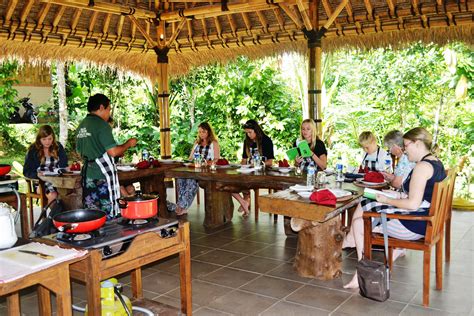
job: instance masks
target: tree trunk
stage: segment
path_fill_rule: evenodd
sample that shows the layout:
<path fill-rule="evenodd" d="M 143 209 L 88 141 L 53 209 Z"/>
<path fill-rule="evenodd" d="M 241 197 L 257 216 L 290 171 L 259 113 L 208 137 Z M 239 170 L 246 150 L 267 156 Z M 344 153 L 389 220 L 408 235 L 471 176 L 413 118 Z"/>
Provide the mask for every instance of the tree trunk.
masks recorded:
<path fill-rule="evenodd" d="M 341 221 L 339 215 L 323 223 L 309 221 L 295 218 L 292 218 L 291 226 L 294 230 L 299 231 L 298 236 L 298 242 L 296 255 L 294 265 L 298 274 L 304 277 L 310 277 L 323 280 L 327 280 L 337 278 L 341 276 L 342 250 L 342 245 L 343 235 L 341 229 Z"/>
<path fill-rule="evenodd" d="M 58 91 L 59 113 L 59 142 L 65 147 L 66 147 L 68 135 L 68 115 L 66 99 L 66 94 L 65 71 L 65 66 L 64 62 L 57 62 L 57 81 Z"/>

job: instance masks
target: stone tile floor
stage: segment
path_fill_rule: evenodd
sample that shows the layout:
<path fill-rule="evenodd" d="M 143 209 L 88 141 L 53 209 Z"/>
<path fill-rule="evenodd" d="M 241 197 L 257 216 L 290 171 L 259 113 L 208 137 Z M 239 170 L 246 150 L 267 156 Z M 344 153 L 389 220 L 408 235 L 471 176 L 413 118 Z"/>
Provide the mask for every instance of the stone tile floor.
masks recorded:
<path fill-rule="evenodd" d="M 282 217 L 276 223 L 267 213 L 261 213 L 258 223 L 253 218 L 243 219 L 237 211 L 231 225 L 210 234 L 205 232 L 202 223 L 204 217 L 203 206 L 194 203 L 187 217 L 191 224 L 193 314 L 198 315 L 474 315 L 473 303 L 474 295 L 474 212 L 453 212 L 454 221 L 452 229 L 452 262 L 444 267 L 443 291 L 434 290 L 434 256 L 432 262 L 430 308 L 422 307 L 422 252 L 408 251 L 407 256 L 396 260 L 392 275 L 390 300 L 381 303 L 360 297 L 357 290 L 343 290 L 342 284 L 348 282 L 355 270 L 356 255 L 354 250 L 344 251 L 342 278 L 329 281 L 314 280 L 297 276 L 291 264 L 296 251 L 296 238 L 288 238 L 284 235 Z M 178 259 L 174 257 L 146 267 L 143 272 L 143 284 L 146 297 L 170 305 L 179 306 L 179 280 Z M 37 315 L 37 298 L 34 290 L 26 290 L 21 297 L 23 315 Z M 85 305 L 85 287 L 73 282 L 73 302 L 81 307 Z M 130 295 L 130 276 L 123 276 L 119 279 L 125 284 L 126 295 Z M 6 315 L 5 299 L 0 299 L 0 315 Z M 378 252 L 374 257 L 382 259 Z M 174 192 L 170 191 L 169 196 L 174 196 Z"/>

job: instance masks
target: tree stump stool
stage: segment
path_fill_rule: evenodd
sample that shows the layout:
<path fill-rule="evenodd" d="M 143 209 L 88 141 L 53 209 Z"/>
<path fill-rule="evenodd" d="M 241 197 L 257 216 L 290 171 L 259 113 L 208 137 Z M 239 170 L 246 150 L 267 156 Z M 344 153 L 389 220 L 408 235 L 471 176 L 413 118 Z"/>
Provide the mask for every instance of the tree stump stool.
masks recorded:
<path fill-rule="evenodd" d="M 342 248 L 343 234 L 341 230 L 341 220 L 339 215 L 325 222 L 319 222 L 306 220 L 295 218 L 291 218 L 291 228 L 295 231 L 299 232 L 298 237 L 297 251 L 295 259 L 294 266 L 298 274 L 303 277 L 309 277 L 323 280 L 327 280 L 337 278 L 342 275 L 341 267 L 342 261 Z"/>

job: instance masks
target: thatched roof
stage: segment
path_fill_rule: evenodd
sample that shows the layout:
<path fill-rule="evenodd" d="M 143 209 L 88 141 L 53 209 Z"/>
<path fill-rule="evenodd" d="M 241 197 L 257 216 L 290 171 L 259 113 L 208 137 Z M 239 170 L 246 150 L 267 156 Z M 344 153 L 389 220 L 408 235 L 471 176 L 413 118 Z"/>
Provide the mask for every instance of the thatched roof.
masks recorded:
<path fill-rule="evenodd" d="M 369 48 L 385 45 L 397 46 L 418 40 L 443 44 L 449 41 L 458 40 L 472 44 L 474 37 L 474 0 L 342 0 L 320 0 L 318 6 L 307 0 L 224 0 L 217 2 L 202 0 L 174 0 L 162 1 L 154 0 L 4 0 L 1 5 L 0 48 L 3 56 L 13 55 L 25 60 L 79 60 L 92 62 L 99 65 L 118 67 L 152 78 L 158 77 L 156 47 L 169 46 L 170 75 L 182 74 L 194 66 L 216 61 L 224 62 L 241 55 L 259 57 L 285 51 L 306 51 L 308 42 L 303 31 L 310 29 L 315 25 L 324 26 L 332 16 L 336 17 L 322 39 L 323 52 L 343 47 Z M 343 10 L 338 14 L 333 13 L 338 11 L 338 5 Z"/>

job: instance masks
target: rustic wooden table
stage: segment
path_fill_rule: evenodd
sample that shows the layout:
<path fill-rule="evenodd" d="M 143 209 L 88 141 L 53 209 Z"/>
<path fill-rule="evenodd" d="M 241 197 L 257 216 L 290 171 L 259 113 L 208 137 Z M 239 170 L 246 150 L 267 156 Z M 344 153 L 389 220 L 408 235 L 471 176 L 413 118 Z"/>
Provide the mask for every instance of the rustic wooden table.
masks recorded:
<path fill-rule="evenodd" d="M 165 170 L 165 176 L 172 178 L 189 178 L 197 180 L 205 193 L 205 210 L 204 227 L 211 229 L 217 228 L 231 221 L 233 214 L 233 203 L 231 193 L 252 189 L 266 188 L 280 190 L 287 188 L 292 185 L 305 183 L 305 176 L 296 176 L 293 172 L 285 174 L 270 170 L 266 170 L 249 174 L 244 174 L 240 173 L 234 168 L 219 168 L 215 171 L 212 171 L 208 168 L 180 167 L 176 168 Z"/>
<path fill-rule="evenodd" d="M 25 276 L 19 279 L 4 283 L 0 283 L 0 296 L 7 296 L 7 303 L 8 315 L 14 316 L 21 315 L 19 293 L 19 291 L 31 286 L 38 285 L 39 315 L 52 315 L 51 300 L 50 292 L 54 292 L 56 296 L 56 314 L 68 316 L 72 314 L 72 304 L 69 277 L 69 268 L 71 264 L 87 257 L 87 256 L 74 259 L 54 265 L 45 269 Z"/>
<path fill-rule="evenodd" d="M 341 220 L 339 215 L 344 211 L 356 205 L 360 200 L 363 190 L 350 184 L 343 184 L 342 188 L 352 190 L 354 194 L 345 201 L 338 202 L 336 206 L 332 207 L 315 204 L 308 199 L 302 198 L 297 194 L 289 190 L 282 191 L 260 197 L 260 206 L 262 211 L 275 214 L 279 214 L 292 217 L 291 222 L 292 228 L 299 232 L 297 250 L 294 265 L 299 275 L 306 277 L 311 277 L 319 279 L 332 279 L 341 276 L 342 247 L 343 234 L 341 230 Z"/>
<path fill-rule="evenodd" d="M 136 236 L 131 243 L 127 250 L 123 253 L 108 259 L 102 259 L 102 254 L 100 249 L 94 249 L 89 251 L 89 255 L 84 260 L 71 264 L 69 271 L 71 279 L 79 281 L 86 284 L 88 310 L 90 315 L 101 315 L 100 286 L 101 281 L 118 275 L 124 273 L 131 271 L 132 289 L 133 298 L 138 299 L 143 298 L 142 281 L 142 274 L 141 267 L 151 263 L 175 254 L 179 254 L 180 268 L 181 312 L 187 315 L 192 315 L 191 284 L 191 271 L 189 226 L 189 222 L 180 222 L 176 236 L 169 238 L 163 238 L 157 233 L 153 232 L 149 232 Z M 40 239 L 41 243 L 56 244 L 54 241 L 46 239 Z"/>

